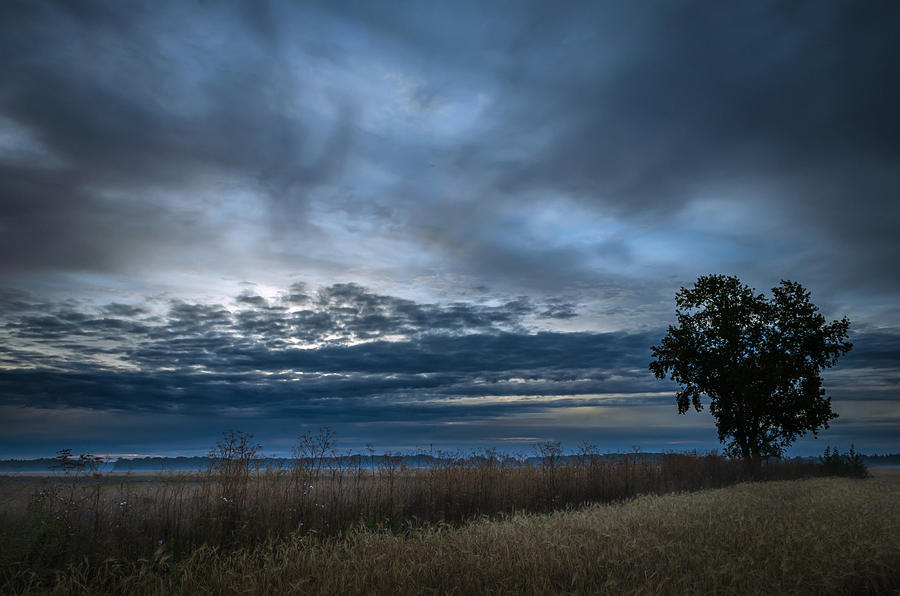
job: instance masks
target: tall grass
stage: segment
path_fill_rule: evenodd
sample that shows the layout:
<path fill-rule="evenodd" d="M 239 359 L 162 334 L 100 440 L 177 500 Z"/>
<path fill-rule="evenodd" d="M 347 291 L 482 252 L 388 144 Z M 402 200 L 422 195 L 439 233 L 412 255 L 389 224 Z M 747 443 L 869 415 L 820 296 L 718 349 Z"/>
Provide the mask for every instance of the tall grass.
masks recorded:
<path fill-rule="evenodd" d="M 752 478 L 743 463 L 712 455 L 668 453 L 653 459 L 638 453 L 606 455 L 585 444 L 572 456 L 564 457 L 558 443 L 539 444 L 536 459 L 504 456 L 491 449 L 468 454 L 428 453 L 429 467 L 407 468 L 398 455 L 348 454 L 337 458 L 333 434 L 325 429 L 318 434 L 301 436 L 291 465 L 281 469 L 260 468 L 260 447 L 242 433 L 228 433 L 211 453 L 213 465 L 197 474 L 161 474 L 152 482 L 136 482 L 127 477 L 107 477 L 93 473 L 69 475 L 64 482 L 46 480 L 0 512 L 0 569 L 0 586 L 17 586 L 23 581 L 47 581 L 58 570 L 85 560 L 94 567 L 109 559 L 133 561 L 163 556 L 175 562 L 191 558 L 198 548 L 243 549 L 289 535 L 308 540 L 346 536 L 362 529 L 405 535 L 425 527 L 457 526 L 482 516 L 495 517 L 521 512 L 545 512 L 578 507 L 588 503 L 620 501 L 641 494 L 658 494 L 721 487 Z M 823 467 L 806 462 L 784 461 L 772 463 L 755 472 L 753 479 L 777 480 L 820 474 Z"/>
<path fill-rule="evenodd" d="M 339 539 L 297 534 L 233 550 L 204 545 L 179 562 L 162 549 L 142 560 L 75 564 L 49 584 L 19 582 L 20 591 L 44 590 L 50 593 L 215 594 L 270 594 L 293 593 L 342 594 L 535 594 L 596 593 L 633 594 L 888 594 L 900 592 L 900 478 L 819 478 L 787 482 L 745 483 L 727 488 L 659 496 L 641 496 L 625 502 L 543 514 L 517 514 L 497 520 L 480 519 L 459 528 L 432 526 L 401 535 L 360 528 Z"/>

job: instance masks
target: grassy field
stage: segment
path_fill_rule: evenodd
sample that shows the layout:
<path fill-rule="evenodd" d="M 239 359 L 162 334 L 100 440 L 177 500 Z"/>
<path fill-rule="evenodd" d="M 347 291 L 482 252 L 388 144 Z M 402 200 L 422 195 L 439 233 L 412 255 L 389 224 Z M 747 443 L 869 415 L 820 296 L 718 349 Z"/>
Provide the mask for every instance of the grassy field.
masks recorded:
<path fill-rule="evenodd" d="M 618 591 L 748 591 L 761 576 L 776 582 L 779 591 L 843 589 L 877 593 L 896 584 L 893 568 L 881 569 L 879 561 L 897 554 L 895 531 L 887 538 L 879 530 L 897 527 L 898 475 L 855 481 L 817 478 L 824 475 L 862 472 L 837 453 L 819 463 L 795 459 L 752 466 L 711 453 L 599 454 L 591 445 L 563 458 L 559 444 L 540 444 L 538 458 L 499 457 L 495 450 L 436 459 L 427 467 L 405 467 L 402 458 L 384 456 L 368 467 L 361 458 L 323 458 L 332 436 L 323 430 L 285 467 L 261 468 L 249 435 L 231 432 L 210 468 L 191 473 L 148 475 L 97 474 L 90 457 L 60 458 L 69 473 L 48 477 L 0 475 L 0 593 L 281 593 L 288 590 L 321 593 L 522 593 Z M 777 554 L 778 573 L 750 557 Z"/>
<path fill-rule="evenodd" d="M 750 477 L 743 463 L 716 455 L 666 454 L 652 459 L 629 453 L 608 457 L 593 453 L 563 461 L 554 453 L 537 461 L 508 459 L 487 455 L 443 459 L 429 468 L 405 468 L 389 458 L 376 468 L 322 464 L 322 460 L 302 459 L 287 469 L 256 469 L 249 458 L 222 458 L 214 469 L 193 473 L 127 476 L 78 473 L 53 477 L 0 477 L 0 589 L 19 586 L 26 574 L 46 582 L 60 569 L 85 560 L 95 566 L 111 558 L 129 561 L 152 557 L 159 547 L 175 561 L 181 561 L 204 545 L 233 551 L 285 536 L 342 537 L 360 528 L 399 534 L 430 526 L 458 526 L 484 516 L 493 518 L 518 512 L 538 513 L 578 507 L 588 503 L 620 501 L 641 494 L 659 494 L 732 485 Z M 753 477 L 770 480 L 791 479 L 825 473 L 823 466 L 801 461 L 781 461 L 763 467 Z"/>
<path fill-rule="evenodd" d="M 482 519 L 457 528 L 448 526 L 420 529 L 401 535 L 364 528 L 339 538 L 295 535 L 235 550 L 202 547 L 177 563 L 163 549 L 143 560 L 74 565 L 40 590 L 48 593 L 215 594 L 268 594 L 291 593 L 351 594 L 528 594 L 567 593 L 702 594 L 900 594 L 900 474 L 865 479 L 823 478 L 760 483 L 752 482 L 698 492 L 643 496 L 622 502 L 543 514 L 518 514 L 495 520 Z M 30 591 L 21 582 L 19 591 Z"/>

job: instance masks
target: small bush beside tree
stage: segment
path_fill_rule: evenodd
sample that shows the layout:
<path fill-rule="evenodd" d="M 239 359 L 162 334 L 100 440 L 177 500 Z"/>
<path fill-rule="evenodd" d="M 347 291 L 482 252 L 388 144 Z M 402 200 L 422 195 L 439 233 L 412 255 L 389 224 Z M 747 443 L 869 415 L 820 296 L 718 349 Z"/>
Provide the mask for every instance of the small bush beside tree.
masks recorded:
<path fill-rule="evenodd" d="M 849 452 L 844 453 L 840 453 L 837 447 L 834 448 L 826 447 L 824 454 L 820 459 L 827 473 L 831 475 L 854 477 L 863 478 L 869 475 L 867 466 L 864 463 L 862 454 L 855 451 L 854 445 L 851 445 Z"/>

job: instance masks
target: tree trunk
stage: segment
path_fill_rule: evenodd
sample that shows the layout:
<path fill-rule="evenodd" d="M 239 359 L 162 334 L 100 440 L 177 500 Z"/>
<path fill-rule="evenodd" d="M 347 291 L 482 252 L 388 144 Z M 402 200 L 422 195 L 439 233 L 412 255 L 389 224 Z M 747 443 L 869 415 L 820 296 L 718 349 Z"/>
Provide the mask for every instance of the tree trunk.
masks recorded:
<path fill-rule="evenodd" d="M 759 477 L 761 473 L 761 456 L 760 451 L 757 447 L 753 452 L 751 464 L 751 470 L 754 477 Z"/>
<path fill-rule="evenodd" d="M 751 452 L 750 445 L 746 437 L 743 433 L 739 433 L 736 437 L 738 444 L 740 448 L 741 456 L 745 464 L 749 467 L 751 459 Z"/>
<path fill-rule="evenodd" d="M 759 448 L 748 445 L 742 445 L 741 448 L 742 459 L 746 470 L 752 478 L 756 478 L 760 475 L 761 469 L 761 454 Z"/>

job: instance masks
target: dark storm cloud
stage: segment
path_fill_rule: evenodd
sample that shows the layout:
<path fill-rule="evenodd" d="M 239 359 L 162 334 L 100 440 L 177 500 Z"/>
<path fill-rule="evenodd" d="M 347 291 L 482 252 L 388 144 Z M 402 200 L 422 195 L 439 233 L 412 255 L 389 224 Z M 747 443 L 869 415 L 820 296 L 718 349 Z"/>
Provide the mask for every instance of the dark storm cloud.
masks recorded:
<path fill-rule="evenodd" d="M 237 303 L 263 308 L 267 308 L 268 306 L 266 299 L 258 295 L 254 295 L 248 292 L 244 292 L 235 299 Z"/>
<path fill-rule="evenodd" d="M 583 53 L 576 64 L 595 76 L 570 77 L 568 70 L 535 69 L 517 118 L 535 123 L 541 113 L 564 115 L 557 134 L 542 152 L 513 172 L 500 171 L 504 184 L 519 187 L 572 187 L 579 194 L 602 197 L 624 210 L 642 210 L 648 207 L 675 208 L 700 186 L 738 175 L 788 177 L 793 172 L 838 183 L 843 193 L 855 192 L 861 180 L 853 166 L 863 156 L 877 164 L 894 164 L 900 155 L 895 139 L 900 132 L 900 117 L 893 108 L 900 93 L 900 85 L 892 75 L 892 57 L 900 56 L 900 44 L 891 24 L 900 13 L 893 2 L 867 4 L 750 2 L 727 3 L 657 3 L 651 11 L 613 10 L 601 5 L 591 19 L 580 25 L 581 13 L 572 14 L 565 27 L 536 30 L 528 41 L 537 52 L 562 52 L 565 37 L 589 36 L 594 39 L 578 44 Z M 612 67 L 593 52 L 611 41 L 616 60 Z M 885 197 L 868 195 L 864 199 L 883 206 Z M 896 177 L 888 177 L 885 189 L 896 188 Z M 795 197 L 808 205 L 817 197 Z"/>
<path fill-rule="evenodd" d="M 181 197 L 227 176 L 247 178 L 275 203 L 302 205 L 305 192 L 338 176 L 350 140 L 349 127 L 339 115 L 330 131 L 315 131 L 302 118 L 286 114 L 285 104 L 294 101 L 297 92 L 281 74 L 285 69 L 279 57 L 247 36 L 244 26 L 227 9 L 176 4 L 125 5 L 95 2 L 68 4 L 47 2 L 13 3 L 1 8 L 4 85 L 0 98 L 0 114 L 39 143 L 45 159 L 32 163 L 0 163 L 0 221 L 5 229 L 0 242 L 0 266 L 7 270 L 44 267 L 105 270 L 143 259 L 165 243 L 183 248 L 214 239 L 219 230 L 208 230 L 192 211 L 176 216 L 149 203 L 164 191 Z M 190 28 L 200 13 L 210 19 L 209 27 Z M 324 142 L 311 148 L 310 136 L 321 134 Z M 223 33 L 229 42 L 216 40 Z"/>
<path fill-rule="evenodd" d="M 290 285 L 286 293 L 281 297 L 284 302 L 294 305 L 300 305 L 309 301 L 310 297 L 306 292 L 307 288 L 306 284 L 302 282 L 296 282 Z"/>
<path fill-rule="evenodd" d="M 488 306 L 465 303 L 455 303 L 439 305 L 430 304 L 422 305 L 409 300 L 370 293 L 358 285 L 350 283 L 331 285 L 318 293 L 318 305 L 330 313 L 334 333 L 350 333 L 357 337 L 366 339 L 393 334 L 405 335 L 426 332 L 457 333 L 519 327 L 522 317 L 532 313 L 534 308 L 527 298 L 522 297 L 498 306 Z"/>
<path fill-rule="evenodd" d="M 175 346 L 174 342 L 221 341 L 228 345 L 264 343 L 283 346 L 286 341 L 342 343 L 352 341 L 433 335 L 490 334 L 525 330 L 525 317 L 546 316 L 551 309 L 566 308 L 565 316 L 571 316 L 573 305 L 556 301 L 536 303 L 522 297 L 492 305 L 457 302 L 441 304 L 424 303 L 372 292 L 353 282 L 320 287 L 314 299 L 296 294 L 300 285 L 294 284 L 273 303 L 259 295 L 243 292 L 235 298 L 236 308 L 230 309 L 223 305 L 171 300 L 163 314 L 151 314 L 149 305 L 112 303 L 92 310 L 69 301 L 54 304 L 30 302 L 28 293 L 5 290 L 1 298 L 11 306 L 3 314 L 1 328 L 15 338 L 38 340 L 76 339 L 94 336 L 139 347 L 130 354 L 140 354 L 140 348 L 146 344 L 153 348 L 157 343 Z"/>
<path fill-rule="evenodd" d="M 851 338 L 854 344 L 853 349 L 845 355 L 842 361 L 842 365 L 858 368 L 893 369 L 900 367 L 900 337 L 896 331 L 872 330 L 864 333 L 856 334 Z"/>
<path fill-rule="evenodd" d="M 46 312 L 5 312 L 1 329 L 7 338 L 3 358 L 13 369 L 4 371 L 0 391 L 6 405 L 165 411 L 168 407 L 199 412 L 209 408 L 249 406 L 268 410 L 314 407 L 348 407 L 348 399 L 358 408 L 402 407 L 406 401 L 424 402 L 462 396 L 566 394 L 634 390 L 623 378 L 636 376 L 634 368 L 642 366 L 649 339 L 646 334 L 530 333 L 524 325 L 527 316 L 541 316 L 548 308 L 520 298 L 493 306 L 478 304 L 421 304 L 410 300 L 373 293 L 356 284 L 337 284 L 320 289 L 306 309 L 291 311 L 254 295 L 240 294 L 235 312 L 220 305 L 172 301 L 163 316 L 145 316 L 146 306 L 115 304 L 92 310 L 57 305 Z M 313 345 L 293 346 L 294 339 Z"/>
<path fill-rule="evenodd" d="M 587 206 L 659 232 L 678 228 L 675 218 L 696 199 L 727 199 L 725 210 L 744 209 L 754 215 L 737 226 L 723 224 L 722 229 L 736 254 L 700 253 L 703 261 L 758 272 L 761 253 L 766 266 L 842 292 L 857 287 L 898 290 L 896 276 L 884 275 L 900 257 L 895 235 L 900 191 L 900 111 L 900 83 L 892 71 L 900 54 L 900 40 L 893 25 L 900 17 L 897 3 L 745 2 L 613 3 L 571 3 L 550 15 L 539 5 L 510 16 L 506 29 L 485 18 L 491 39 L 458 50 L 468 60 L 484 55 L 485 70 L 497 79 L 499 100 L 481 137 L 440 158 L 468 185 L 443 208 L 417 211 L 414 219 L 424 237 L 437 241 L 474 272 L 558 286 L 563 280 L 595 281 L 596 274 L 583 264 L 598 253 L 619 261 L 640 260 L 623 237 L 584 247 L 521 246 L 498 237 L 498 228 L 518 236 L 528 233 L 503 216 L 512 204 L 526 211 L 559 194 L 571 196 Z M 417 34 L 408 32 L 411 44 L 424 43 Z M 684 233 L 682 244 L 703 240 Z M 449 212 L 470 213 L 470 217 L 447 218 Z"/>
<path fill-rule="evenodd" d="M 589 370 L 601 363 L 621 373 L 623 369 L 639 367 L 642 375 L 645 367 L 636 357 L 635 352 L 648 353 L 647 334 L 540 333 L 536 334 L 501 333 L 497 334 L 473 334 L 464 336 L 430 335 L 411 341 L 388 342 L 376 341 L 349 346 L 331 345 L 313 349 L 291 349 L 271 350 L 256 342 L 221 339 L 224 345 L 217 345 L 214 353 L 204 353 L 189 343 L 183 351 L 177 343 L 168 353 L 170 359 L 164 360 L 165 351 L 137 352 L 133 355 L 146 364 L 163 366 L 175 356 L 187 366 L 199 366 L 224 373 L 230 371 L 295 371 L 382 374 L 482 373 L 503 372 L 513 376 L 544 378 L 548 371 Z"/>
<path fill-rule="evenodd" d="M 128 304 L 117 303 L 113 302 L 108 304 L 103 307 L 103 311 L 113 316 L 124 317 L 134 317 L 140 315 L 147 314 L 147 309 L 142 307 Z"/>
<path fill-rule="evenodd" d="M 556 319 L 570 319 L 578 316 L 576 303 L 556 300 L 557 301 L 548 301 L 547 309 L 540 313 L 541 317 Z"/>
<path fill-rule="evenodd" d="M 284 347 L 286 341 L 295 340 L 306 342 L 343 342 L 349 340 L 370 340 L 385 337 L 415 337 L 434 334 L 493 333 L 523 329 L 523 318 L 536 312 L 537 307 L 523 297 L 494 306 L 465 303 L 435 304 L 420 304 L 410 300 L 370 292 L 358 284 L 344 283 L 324 287 L 317 292 L 315 300 L 307 299 L 298 301 L 307 308 L 289 311 L 282 305 L 271 306 L 259 296 L 238 296 L 239 304 L 252 306 L 233 313 L 216 306 L 176 304 L 169 311 L 168 324 L 153 331 L 154 337 L 167 337 L 171 340 L 178 340 L 188 335 L 212 338 L 217 335 L 230 346 L 239 345 L 236 336 L 247 342 L 272 347 Z M 295 292 L 281 297 L 285 303 L 298 302 Z M 131 356 L 140 358 L 145 353 L 138 349 Z"/>
<path fill-rule="evenodd" d="M 35 297 L 28 292 L 12 288 L 0 288 L 0 312 L 9 313 L 32 310 L 36 308 L 37 306 Z"/>
<path fill-rule="evenodd" d="M 41 158 L 0 162 L 0 267 L 8 271 L 52 269 L 117 271 L 227 245 L 225 234 L 240 218 L 213 224 L 203 213 L 220 210 L 236 190 L 265 198 L 275 254 L 302 254 L 307 243 L 335 241 L 311 219 L 312 212 L 342 218 L 365 215 L 367 229 L 352 241 L 383 233 L 435 250 L 445 259 L 441 269 L 533 293 L 571 292 L 579 299 L 627 285 L 644 288 L 648 303 L 672 289 L 633 231 L 677 237 L 698 256 L 670 266 L 677 279 L 724 268 L 759 276 L 774 270 L 832 292 L 897 291 L 896 276 L 883 275 L 900 257 L 894 235 L 899 191 L 900 84 L 892 72 L 900 47 L 894 28 L 900 9 L 894 2 L 696 2 L 572 3 L 550 9 L 542 1 L 506 6 L 459 3 L 446 7 L 338 2 L 299 5 L 274 2 L 249 8 L 173 3 L 7 3 L 2 10 L 4 79 L 0 113 L 40 146 Z M 408 78 L 408 109 L 382 131 L 371 128 L 372 91 L 354 69 L 367 68 L 369 58 Z M 405 119 L 437 113 L 442 106 L 471 104 L 479 94 L 489 99 L 469 131 L 448 144 L 432 131 L 441 120 L 424 120 L 422 129 L 404 129 Z M 680 230 L 679 216 L 715 227 L 716 218 L 690 210 L 697 200 L 720 201 L 720 213 L 737 210 L 741 225 L 722 223 L 720 231 Z M 549 226 L 533 214 L 560 197 L 586 211 Z M 362 163 L 400 180 L 385 188 L 370 187 Z M 613 218 L 619 225 L 608 231 L 590 218 Z M 265 258 L 243 252 L 234 259 Z M 705 242 L 726 246 L 704 251 Z"/>
<path fill-rule="evenodd" d="M 730 256 L 731 264 L 752 268 L 761 242 L 779 246 L 778 268 L 840 283 L 897 289 L 885 268 L 900 258 L 891 223 L 897 221 L 900 84 L 892 72 L 900 47 L 893 24 L 900 16 L 896 2 L 744 2 L 571 3 L 550 9 L 543 2 L 518 2 L 514 11 L 500 5 L 456 4 L 451 8 L 340 2 L 302 5 L 274 2 L 249 8 L 171 3 L 5 3 L 2 14 L 4 75 L 0 112 L 42 146 L 46 163 L 3 162 L 0 264 L 6 270 L 42 267 L 107 270 L 217 241 L 222 230 L 206 226 L 200 213 L 188 207 L 210 180 L 240 178 L 268 198 L 277 234 L 314 234 L 306 217 L 310 204 L 349 202 L 378 219 L 405 223 L 410 240 L 436 247 L 451 259 L 447 266 L 533 288 L 565 287 L 582 292 L 604 286 L 615 273 L 588 264 L 590 260 L 640 261 L 625 237 L 613 235 L 583 245 L 567 243 L 561 229 L 556 247 L 533 237 L 528 217 L 509 218 L 510 210 L 528 211 L 549 198 L 566 196 L 588 208 L 659 230 L 693 199 L 726 196 L 768 217 L 727 232 L 743 253 Z M 359 48 L 421 79 L 410 90 L 410 102 L 422 113 L 484 89 L 493 99 L 471 134 L 450 145 L 433 144 L 414 133 L 393 131 L 385 136 L 362 131 L 357 105 L 366 101 L 367 89 L 335 85 L 329 115 L 312 106 L 308 81 L 291 77 L 300 64 L 332 69 L 335 80 L 352 67 Z M 389 198 L 376 198 L 353 180 L 360 157 L 404 179 Z M 176 211 L 148 204 L 160 191 L 180 196 Z M 830 266 L 825 272 L 809 255 L 812 245 L 825 247 Z"/>
<path fill-rule="evenodd" d="M 54 339 L 70 339 L 80 336 L 95 336 L 118 342 L 126 334 L 143 334 L 151 330 L 145 325 L 131 320 L 109 317 L 98 318 L 90 314 L 69 309 L 59 309 L 51 314 L 35 315 L 27 315 L 6 322 L 4 328 L 16 337 L 43 340 Z"/>
<path fill-rule="evenodd" d="M 409 416 L 435 417 L 454 408 L 458 416 L 468 409 L 495 412 L 549 407 L 539 400 L 503 404 L 490 401 L 489 396 L 521 395 L 524 391 L 534 395 L 576 395 L 606 391 L 635 391 L 635 382 L 609 382 L 612 372 L 621 373 L 619 362 L 602 360 L 605 344 L 622 338 L 597 337 L 569 342 L 570 338 L 538 337 L 532 340 L 517 338 L 483 344 L 473 337 L 460 346 L 459 339 L 434 340 L 425 345 L 394 345 L 378 342 L 372 345 L 276 353 L 263 350 L 221 350 L 221 359 L 207 356 L 184 357 L 185 345 L 176 346 L 167 363 L 184 366 L 175 371 L 144 368 L 141 373 L 73 364 L 66 370 L 5 370 L 0 373 L 0 391 L 5 397 L 4 404 L 48 408 L 78 408 L 219 414 L 224 408 L 244 408 L 260 412 L 284 414 L 323 409 L 338 418 L 358 416 L 363 409 L 371 415 L 406 410 Z M 587 362 L 573 358 L 588 342 L 600 360 Z M 512 349 L 525 342 L 521 357 L 509 352 L 499 363 L 492 357 L 496 348 Z M 445 399 L 467 396 L 480 398 L 462 407 L 454 406 Z M 560 355 L 574 356 L 564 367 L 553 359 Z M 648 389 L 655 390 L 651 383 L 636 379 Z M 209 347 L 193 344 L 197 353 Z M 643 403 L 634 398 L 631 405 Z"/>
<path fill-rule="evenodd" d="M 0 392 L 6 405 L 57 408 L 87 408 L 199 414 L 242 408 L 269 415 L 292 415 L 309 411 L 344 419 L 407 411 L 409 417 L 463 416 L 476 412 L 485 415 L 574 404 L 592 394 L 652 393 L 671 390 L 671 384 L 657 382 L 648 372 L 649 348 L 664 331 L 596 333 L 533 332 L 525 327 L 526 316 L 543 317 L 548 310 L 574 307 L 559 300 L 548 306 L 517 299 L 494 307 L 475 304 L 426 304 L 370 292 L 356 284 L 337 284 L 321 288 L 305 310 L 290 310 L 253 295 L 241 294 L 236 312 L 219 305 L 172 301 L 163 317 L 143 316 L 144 306 L 117 305 L 121 318 L 108 317 L 110 306 L 85 311 L 59 306 L 47 314 L 5 313 L 2 330 L 9 338 L 0 356 L 10 367 L 0 373 Z M 844 399 L 888 399 L 895 390 L 900 337 L 887 331 L 856 335 L 857 358 L 846 358 L 832 385 Z M 854 370 L 864 371 L 883 368 L 878 385 L 859 389 Z M 506 396 L 576 396 L 576 401 L 515 400 L 507 403 L 496 399 Z M 642 405 L 647 399 L 637 397 L 608 402 L 617 405 Z M 455 406 L 456 398 L 476 398 Z M 297 338 L 309 345 L 292 345 Z"/>

